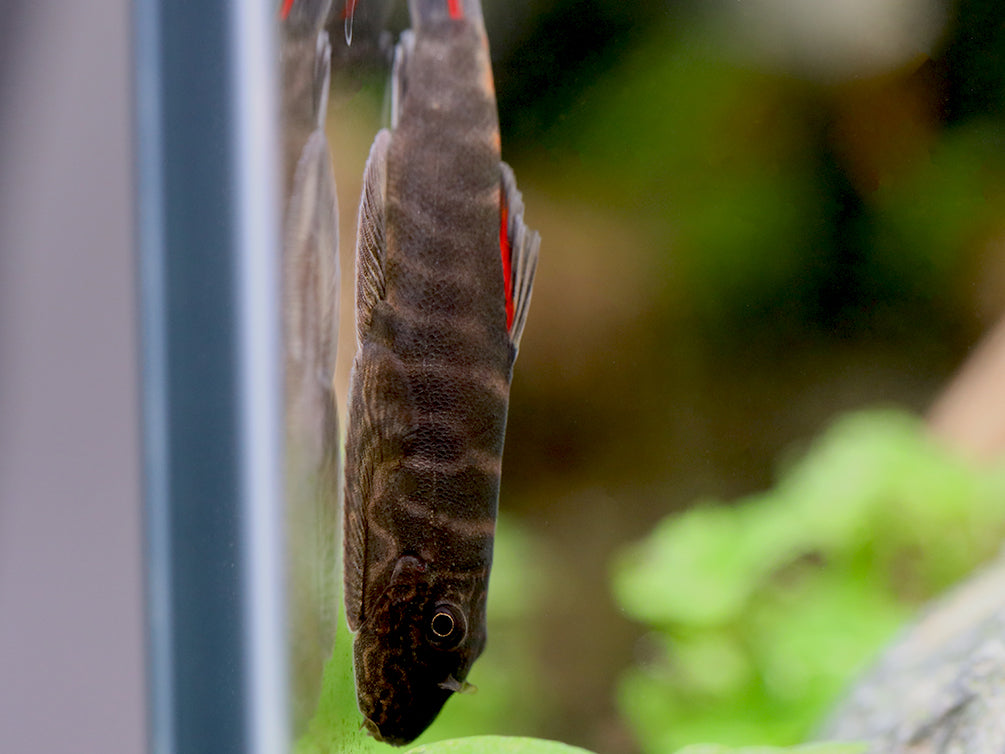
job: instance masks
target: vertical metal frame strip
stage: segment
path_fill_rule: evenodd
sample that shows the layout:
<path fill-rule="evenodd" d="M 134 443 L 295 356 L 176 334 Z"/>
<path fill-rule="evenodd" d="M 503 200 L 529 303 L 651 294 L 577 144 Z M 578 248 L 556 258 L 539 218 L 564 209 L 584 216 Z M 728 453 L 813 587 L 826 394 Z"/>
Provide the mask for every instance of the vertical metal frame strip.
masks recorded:
<path fill-rule="evenodd" d="M 281 753 L 288 742 L 282 567 L 281 450 L 282 439 L 279 308 L 278 138 L 274 7 L 266 1 L 178 3 L 169 0 L 137 0 L 134 6 L 134 39 L 140 289 L 142 320 L 143 404 L 148 583 L 148 619 L 151 749 L 158 754 Z"/>

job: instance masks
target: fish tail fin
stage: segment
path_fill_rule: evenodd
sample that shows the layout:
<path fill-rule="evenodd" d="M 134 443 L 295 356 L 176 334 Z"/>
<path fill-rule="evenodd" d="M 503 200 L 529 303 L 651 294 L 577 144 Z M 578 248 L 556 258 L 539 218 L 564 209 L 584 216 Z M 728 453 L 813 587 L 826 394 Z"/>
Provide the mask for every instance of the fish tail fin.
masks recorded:
<path fill-rule="evenodd" d="M 423 26 L 447 20 L 469 20 L 480 24 L 484 21 L 480 0 L 408 0 L 412 28 L 420 30 Z"/>

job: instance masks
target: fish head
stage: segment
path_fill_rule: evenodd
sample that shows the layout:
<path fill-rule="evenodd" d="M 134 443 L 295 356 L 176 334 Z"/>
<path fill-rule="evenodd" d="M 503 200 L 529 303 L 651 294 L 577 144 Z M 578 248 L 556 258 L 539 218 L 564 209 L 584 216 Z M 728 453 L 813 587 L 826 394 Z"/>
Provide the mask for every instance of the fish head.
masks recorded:
<path fill-rule="evenodd" d="M 428 562 L 414 554 L 404 554 L 396 561 L 388 584 L 357 632 L 354 643 L 354 659 L 358 704 L 368 731 L 376 739 L 396 745 L 403 745 L 413 740 L 431 724 L 451 694 L 472 688 L 465 680 L 472 665 L 485 647 L 485 588 L 460 588 L 456 581 L 438 576 Z"/>

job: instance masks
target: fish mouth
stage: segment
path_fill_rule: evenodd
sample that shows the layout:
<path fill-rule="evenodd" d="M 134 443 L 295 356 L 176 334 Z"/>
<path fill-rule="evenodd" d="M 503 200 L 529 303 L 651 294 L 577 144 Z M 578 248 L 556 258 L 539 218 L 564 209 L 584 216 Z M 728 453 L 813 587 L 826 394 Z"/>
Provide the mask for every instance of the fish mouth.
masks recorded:
<path fill-rule="evenodd" d="M 386 742 L 380 731 L 378 724 L 369 718 L 365 718 L 361 727 L 365 728 L 371 737 L 380 742 Z"/>
<path fill-rule="evenodd" d="M 409 743 L 415 739 L 418 734 L 413 735 L 409 737 L 404 737 L 382 733 L 378 724 L 369 718 L 365 718 L 361 727 L 366 729 L 370 736 L 374 738 L 377 742 L 386 743 L 395 746 L 402 746 Z"/>

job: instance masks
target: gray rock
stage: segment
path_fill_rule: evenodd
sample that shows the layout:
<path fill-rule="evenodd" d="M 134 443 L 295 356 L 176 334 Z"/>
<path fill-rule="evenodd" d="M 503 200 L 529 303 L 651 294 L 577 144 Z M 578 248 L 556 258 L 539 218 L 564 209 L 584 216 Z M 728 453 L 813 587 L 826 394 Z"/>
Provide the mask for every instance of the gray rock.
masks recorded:
<path fill-rule="evenodd" d="M 1005 555 L 936 603 L 882 655 L 878 663 L 859 680 L 825 725 L 820 738 L 826 740 L 860 740 L 869 742 L 869 751 L 886 754 L 1005 754 Z"/>

